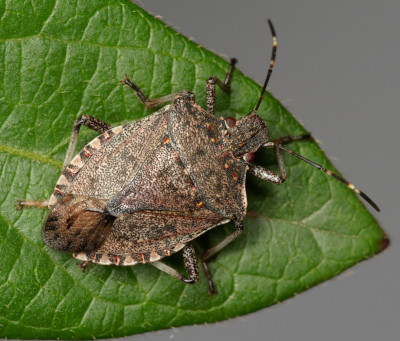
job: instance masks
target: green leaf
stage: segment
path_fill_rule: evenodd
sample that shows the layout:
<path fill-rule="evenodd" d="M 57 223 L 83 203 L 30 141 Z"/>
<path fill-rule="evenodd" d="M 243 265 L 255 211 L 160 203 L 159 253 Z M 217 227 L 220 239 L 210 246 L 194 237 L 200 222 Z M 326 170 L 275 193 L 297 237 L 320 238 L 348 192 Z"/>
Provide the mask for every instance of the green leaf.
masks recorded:
<path fill-rule="evenodd" d="M 285 155 L 288 177 L 286 184 L 276 186 L 249 175 L 247 183 L 249 205 L 244 234 L 211 260 L 210 267 L 219 294 L 209 298 L 204 275 L 196 285 L 185 285 L 148 265 L 129 267 L 93 266 L 84 273 L 77 267 L 71 255 L 55 252 L 42 243 L 40 229 L 47 212 L 37 209 L 16 210 L 16 200 L 21 199 L 43 200 L 49 197 L 58 178 L 74 120 L 81 114 L 90 114 L 115 126 L 149 115 L 132 92 L 118 83 L 128 73 L 149 97 L 157 97 L 184 89 L 195 92 L 199 105 L 205 106 L 205 81 L 211 74 L 222 78 L 228 67 L 227 62 L 184 37 L 127 0 L 59 1 L 0 1 L 0 168 L 0 337 L 34 339 L 79 339 L 115 337 L 175 326 L 217 321 L 248 313 L 281 301 L 336 275 L 351 266 L 379 252 L 387 241 L 377 223 L 353 192 L 340 183 L 289 155 Z M 217 110 L 220 115 L 241 117 L 253 109 L 260 92 L 260 86 L 235 69 L 231 91 L 227 94 L 217 89 Z M 258 112 L 269 125 L 271 137 L 301 134 L 305 131 L 277 100 L 267 95 Z M 315 143 L 299 142 L 291 145 L 294 150 L 332 170 L 332 166 Z M 200 251 L 218 242 L 234 229 L 228 223 L 199 238 L 196 247 Z M 257 153 L 257 162 L 273 170 L 278 170 L 273 150 L 263 150 Z M 79 140 L 78 148 L 91 140 L 96 134 L 83 127 Z M 182 256 L 178 253 L 167 260 L 182 270 Z"/>

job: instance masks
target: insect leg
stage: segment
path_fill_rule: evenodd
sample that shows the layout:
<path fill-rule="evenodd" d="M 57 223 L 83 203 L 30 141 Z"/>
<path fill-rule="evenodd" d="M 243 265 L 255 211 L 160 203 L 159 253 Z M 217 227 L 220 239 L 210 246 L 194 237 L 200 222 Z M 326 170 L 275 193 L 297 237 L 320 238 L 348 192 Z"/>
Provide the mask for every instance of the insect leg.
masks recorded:
<path fill-rule="evenodd" d="M 149 109 L 151 108 L 155 108 L 160 106 L 167 102 L 171 101 L 178 95 L 183 92 L 179 92 L 171 94 L 157 98 L 147 98 L 145 94 L 133 83 L 127 75 L 126 74 L 124 78 L 121 82 L 129 87 L 134 90 L 136 95 L 141 102 L 145 107 Z"/>
<path fill-rule="evenodd" d="M 302 135 L 296 136 L 290 136 L 292 135 L 284 136 L 279 138 L 274 141 L 275 144 L 286 144 L 295 141 L 305 140 L 312 141 L 312 138 L 310 133 L 307 133 Z"/>
<path fill-rule="evenodd" d="M 249 172 L 259 178 L 263 180 L 265 180 L 278 185 L 282 184 L 286 179 L 286 172 L 283 166 L 283 173 L 281 168 L 281 175 L 278 174 L 262 167 L 257 165 L 251 165 L 249 169 Z"/>
<path fill-rule="evenodd" d="M 94 117 L 87 115 L 82 115 L 74 122 L 73 129 L 70 140 L 66 155 L 63 164 L 63 168 L 69 164 L 73 157 L 78 138 L 81 125 L 84 125 L 91 129 L 96 131 L 100 133 L 103 133 L 108 130 L 112 128 L 110 125 Z"/>
<path fill-rule="evenodd" d="M 150 264 L 162 271 L 163 271 L 186 284 L 191 284 L 196 283 L 199 279 L 199 273 L 197 264 L 197 260 L 194 248 L 191 242 L 183 248 L 183 257 L 186 270 L 188 274 L 188 277 L 184 276 L 175 269 L 171 267 L 160 261 L 154 262 Z"/>
<path fill-rule="evenodd" d="M 72 160 L 77 142 L 81 124 L 85 125 L 89 128 L 98 132 L 102 133 L 112 128 L 110 125 L 94 117 L 87 115 L 81 115 L 74 123 L 73 128 L 70 140 L 62 168 L 64 169 L 70 162 Z M 26 200 L 17 201 L 17 209 L 21 209 L 24 207 L 31 207 L 48 208 L 49 200 L 40 201 Z"/>
<path fill-rule="evenodd" d="M 207 263 L 208 260 L 220 251 L 240 235 L 242 234 L 243 230 L 243 223 L 240 221 L 233 221 L 234 225 L 235 225 L 236 229 L 232 234 L 228 236 L 219 243 L 213 247 L 207 250 L 202 254 L 201 258 L 203 270 L 206 276 L 208 281 L 209 291 L 209 295 L 215 294 L 216 292 Z"/>
<path fill-rule="evenodd" d="M 223 82 L 220 80 L 215 76 L 210 76 L 206 84 L 206 103 L 207 111 L 210 113 L 214 114 L 215 110 L 215 87 L 217 83 L 220 86 L 223 91 L 229 91 L 230 89 L 230 84 L 232 77 L 232 72 L 235 65 L 237 61 L 234 57 L 232 60 L 231 58 L 230 66 Z"/>
<path fill-rule="evenodd" d="M 283 158 L 282 152 L 279 148 L 275 148 L 278 164 L 280 171 L 280 175 L 275 173 L 260 166 L 251 164 L 249 169 L 250 173 L 262 179 L 278 185 L 283 183 L 286 180 L 287 176 Z M 311 140 L 311 136 L 308 132 L 307 134 L 296 136 L 285 136 L 275 140 L 274 142 L 268 143 L 263 146 L 268 147 L 275 147 L 273 146 L 289 143 L 293 141 L 306 140 Z M 271 146 L 268 145 L 271 144 Z"/>
<path fill-rule="evenodd" d="M 80 269 L 81 267 L 82 272 L 85 272 L 86 268 L 87 268 L 93 264 L 91 261 L 85 261 L 81 263 L 76 263 L 76 264 Z"/>
<path fill-rule="evenodd" d="M 28 200 L 20 200 L 18 201 L 17 202 L 17 209 L 19 210 L 23 208 L 24 207 L 36 207 L 40 208 L 47 209 L 48 207 L 49 200 L 38 201 Z"/>

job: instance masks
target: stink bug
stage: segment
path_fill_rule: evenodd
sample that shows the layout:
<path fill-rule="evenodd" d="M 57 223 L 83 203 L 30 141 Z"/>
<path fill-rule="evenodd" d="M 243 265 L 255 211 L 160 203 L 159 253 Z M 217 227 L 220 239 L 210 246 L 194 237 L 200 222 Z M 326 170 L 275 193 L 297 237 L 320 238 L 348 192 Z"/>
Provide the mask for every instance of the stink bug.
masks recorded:
<path fill-rule="evenodd" d="M 276 35 L 272 23 L 268 21 L 273 38 L 272 54 L 268 71 L 260 96 L 254 109 L 245 117 L 237 121 L 232 118 L 219 118 L 214 115 L 215 89 L 217 84 L 225 91 L 229 90 L 236 59 L 232 60 L 224 82 L 212 75 L 207 81 L 206 89 L 207 101 L 205 110 L 196 104 L 194 94 L 185 90 L 156 99 L 149 99 L 127 76 L 122 80 L 123 84 L 134 90 L 140 101 L 148 108 L 158 107 L 167 102 L 172 102 L 146 118 L 123 126 L 114 127 L 93 117 L 85 115 L 76 120 L 64 162 L 62 173 L 49 200 L 41 201 L 19 201 L 19 207 L 28 206 L 44 207 L 50 210 L 42 229 L 43 241 L 53 249 L 73 253 L 74 258 L 84 261 L 79 265 L 84 269 L 91 264 L 127 266 L 139 263 L 149 263 L 185 283 L 196 283 L 199 278 L 196 254 L 191 241 L 216 226 L 232 221 L 236 230 L 218 244 L 203 253 L 201 263 L 208 280 L 209 292 L 214 294 L 215 290 L 206 262 L 242 233 L 247 204 L 245 181 L 247 171 L 260 178 L 279 185 L 285 181 L 286 175 L 282 152 L 287 152 L 340 181 L 362 197 L 378 211 L 377 205 L 367 196 L 348 181 L 317 164 L 283 146 L 295 140 L 309 140 L 311 135 L 287 136 L 269 142 L 269 133 L 266 125 L 257 113 L 273 69 L 277 47 Z M 275 148 L 280 174 L 276 173 L 254 164 L 254 154 L 260 147 Z M 89 143 L 74 157 L 74 153 L 81 124 L 102 134 Z M 159 260 L 182 249 L 187 277 Z"/>

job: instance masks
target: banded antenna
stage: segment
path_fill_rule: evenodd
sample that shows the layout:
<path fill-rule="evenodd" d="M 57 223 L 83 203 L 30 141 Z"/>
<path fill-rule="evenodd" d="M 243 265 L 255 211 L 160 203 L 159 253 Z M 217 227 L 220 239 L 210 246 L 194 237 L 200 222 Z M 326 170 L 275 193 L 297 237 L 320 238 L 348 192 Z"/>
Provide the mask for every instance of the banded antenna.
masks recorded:
<path fill-rule="evenodd" d="M 272 36 L 273 41 L 272 50 L 269 66 L 269 68 L 267 74 L 260 96 L 256 105 L 254 109 L 250 114 L 255 113 L 257 112 L 260 106 L 265 92 L 270 79 L 275 62 L 275 60 L 277 49 L 277 39 L 275 30 L 273 25 L 270 19 L 268 19 L 268 22 Z"/>
<path fill-rule="evenodd" d="M 349 188 L 359 195 L 369 203 L 376 211 L 380 212 L 380 209 L 376 203 L 372 199 L 359 189 L 353 184 L 342 177 L 331 171 L 312 161 L 304 157 L 285 147 L 278 143 L 273 142 L 269 142 L 263 145 L 263 146 L 268 148 L 275 147 L 292 155 L 296 157 L 314 167 L 341 182 Z"/>
<path fill-rule="evenodd" d="M 380 209 L 374 201 L 363 192 L 359 189 L 353 184 L 337 174 L 306 158 L 283 146 L 282 143 L 282 139 L 278 139 L 273 142 L 269 142 L 263 145 L 265 147 L 270 148 L 274 147 L 282 151 L 284 151 L 296 157 L 332 177 L 341 182 L 349 188 L 359 195 L 369 203 L 378 213 Z M 275 62 L 276 55 L 277 49 L 277 39 L 275 30 L 271 20 L 268 19 L 268 22 L 272 36 L 273 40 L 272 51 L 270 60 L 269 67 L 266 78 L 264 82 L 260 96 L 256 105 L 253 111 L 247 115 L 254 114 L 258 111 L 260 106 L 268 84 L 270 79 Z M 310 134 L 304 134 L 306 135 L 296 137 L 292 136 L 287 136 L 289 141 L 299 140 L 303 139 L 310 138 Z"/>

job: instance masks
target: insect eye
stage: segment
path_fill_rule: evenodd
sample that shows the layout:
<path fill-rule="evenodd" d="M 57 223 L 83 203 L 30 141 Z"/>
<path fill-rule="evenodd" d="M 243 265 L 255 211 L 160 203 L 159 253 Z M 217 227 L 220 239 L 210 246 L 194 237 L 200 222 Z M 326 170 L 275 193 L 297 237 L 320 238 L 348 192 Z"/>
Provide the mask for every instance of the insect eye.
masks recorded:
<path fill-rule="evenodd" d="M 255 154 L 251 152 L 250 153 L 246 153 L 243 158 L 244 158 L 244 160 L 248 163 L 253 163 L 255 158 Z"/>
<path fill-rule="evenodd" d="M 233 128 L 235 126 L 236 122 L 236 120 L 235 119 L 231 117 L 227 117 L 225 120 L 226 126 L 229 128 Z"/>

